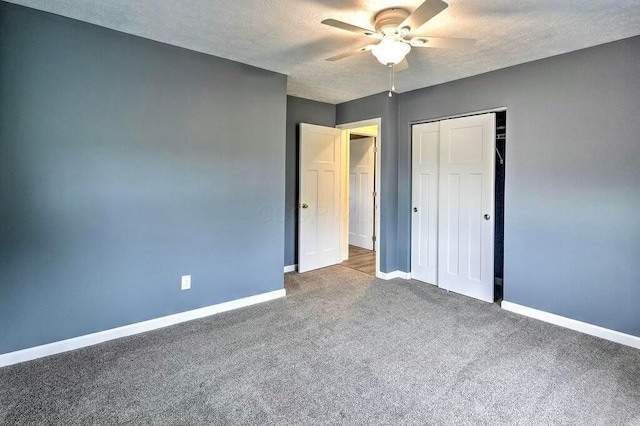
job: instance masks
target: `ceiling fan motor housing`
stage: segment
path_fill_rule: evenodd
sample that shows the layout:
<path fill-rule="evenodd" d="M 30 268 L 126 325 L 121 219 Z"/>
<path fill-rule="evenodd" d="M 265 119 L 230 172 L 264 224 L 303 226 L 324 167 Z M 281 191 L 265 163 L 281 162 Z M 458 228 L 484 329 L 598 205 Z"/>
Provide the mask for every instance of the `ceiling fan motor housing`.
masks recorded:
<path fill-rule="evenodd" d="M 411 14 L 406 10 L 401 8 L 388 8 L 390 9 L 385 9 L 377 13 L 374 18 L 374 24 L 376 31 L 384 35 L 394 35 L 400 33 L 399 25 Z"/>

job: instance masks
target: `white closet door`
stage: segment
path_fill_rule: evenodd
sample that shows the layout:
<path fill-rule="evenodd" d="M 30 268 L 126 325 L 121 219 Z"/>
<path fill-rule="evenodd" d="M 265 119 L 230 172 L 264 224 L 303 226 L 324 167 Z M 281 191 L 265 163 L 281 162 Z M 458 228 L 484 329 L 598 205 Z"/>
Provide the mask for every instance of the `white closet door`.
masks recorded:
<path fill-rule="evenodd" d="M 298 271 L 303 272 L 341 263 L 341 175 L 342 171 L 341 154 L 341 131 L 337 129 L 302 123 L 300 127 L 300 140 L 299 223 L 298 254 L 299 260 Z"/>
<path fill-rule="evenodd" d="M 349 193 L 349 244 L 373 251 L 374 213 L 373 195 L 374 185 L 374 137 L 354 139 L 350 140 Z"/>
<path fill-rule="evenodd" d="M 440 122 L 413 125 L 412 132 L 412 236 L 411 259 L 411 277 L 432 284 L 438 284 L 437 276 L 438 270 L 437 254 L 438 246 L 438 189 L 439 155 Z"/>
<path fill-rule="evenodd" d="M 494 205 L 495 113 L 440 121 L 440 155 L 438 285 L 445 289 L 489 302 L 494 301 Z"/>

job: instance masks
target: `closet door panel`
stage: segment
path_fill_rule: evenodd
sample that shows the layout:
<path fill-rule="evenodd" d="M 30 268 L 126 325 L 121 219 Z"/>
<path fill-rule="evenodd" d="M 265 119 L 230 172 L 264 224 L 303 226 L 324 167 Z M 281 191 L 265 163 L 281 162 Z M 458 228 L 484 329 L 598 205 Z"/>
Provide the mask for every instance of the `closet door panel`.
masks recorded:
<path fill-rule="evenodd" d="M 494 162 L 495 140 L 495 113 L 440 121 L 440 162 L 439 199 L 438 284 L 445 289 L 493 303 L 494 275 L 493 245 L 494 241 Z"/>
<path fill-rule="evenodd" d="M 440 138 L 439 131 L 439 122 L 416 125 L 412 128 L 412 234 L 411 257 L 411 274 L 414 279 L 433 284 L 437 284 L 438 257 L 438 193 L 439 151 Z"/>

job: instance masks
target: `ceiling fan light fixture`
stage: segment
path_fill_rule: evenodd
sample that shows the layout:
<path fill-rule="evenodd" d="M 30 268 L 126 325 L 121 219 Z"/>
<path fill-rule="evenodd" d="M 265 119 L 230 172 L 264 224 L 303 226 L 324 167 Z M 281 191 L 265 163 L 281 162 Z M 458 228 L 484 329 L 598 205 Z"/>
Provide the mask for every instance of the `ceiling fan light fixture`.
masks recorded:
<path fill-rule="evenodd" d="M 398 40 L 394 37 L 384 37 L 382 41 L 371 49 L 372 53 L 376 57 L 378 61 L 384 65 L 395 65 L 402 61 L 411 50 L 411 46 Z"/>

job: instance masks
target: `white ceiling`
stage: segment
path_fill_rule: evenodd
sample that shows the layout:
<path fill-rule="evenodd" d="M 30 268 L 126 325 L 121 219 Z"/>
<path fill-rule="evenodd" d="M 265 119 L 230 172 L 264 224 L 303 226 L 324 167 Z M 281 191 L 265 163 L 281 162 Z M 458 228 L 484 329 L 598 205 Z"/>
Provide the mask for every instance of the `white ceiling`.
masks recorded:
<path fill-rule="evenodd" d="M 77 0 L 8 0 L 14 3 L 54 13 L 127 33 L 241 62 L 288 75 L 288 94 L 333 103 L 343 102 L 387 90 L 389 81 L 388 70 L 369 53 L 364 53 L 335 62 L 324 61 L 326 57 L 368 44 L 369 39 L 320 24 L 323 19 L 333 18 L 364 27 L 372 27 L 371 20 L 375 12 L 388 7 L 401 6 L 413 10 L 422 0 Z M 410 69 L 396 75 L 396 90 L 402 92 L 433 85 L 640 34 L 640 0 L 447 0 L 450 7 L 422 27 L 419 32 L 428 35 L 473 38 L 478 40 L 475 46 L 466 50 L 414 49 L 408 56 Z"/>

